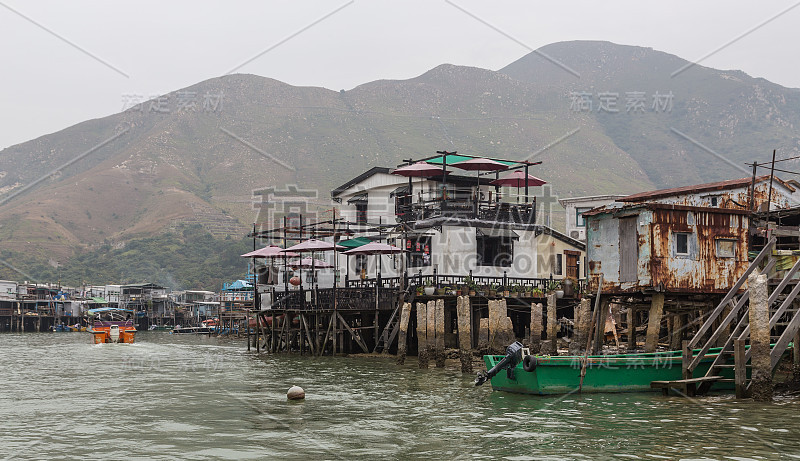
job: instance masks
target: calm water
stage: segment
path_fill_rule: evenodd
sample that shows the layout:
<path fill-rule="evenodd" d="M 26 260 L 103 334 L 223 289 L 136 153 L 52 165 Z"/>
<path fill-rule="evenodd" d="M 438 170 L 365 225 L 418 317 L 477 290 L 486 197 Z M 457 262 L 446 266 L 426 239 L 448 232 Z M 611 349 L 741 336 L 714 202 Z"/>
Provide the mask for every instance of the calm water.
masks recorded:
<path fill-rule="evenodd" d="M 309 358 L 247 354 L 243 343 L 204 337 L 182 337 L 156 332 L 141 332 L 134 345 L 93 345 L 87 333 L 0 334 L 0 384 L 0 459 L 72 459 L 76 458 L 141 459 L 277 458 L 282 459 L 512 459 L 800 459 L 800 397 L 782 397 L 770 406 L 718 396 L 691 401 L 657 394 L 579 395 L 558 398 L 524 397 L 472 387 L 472 376 L 462 376 L 458 370 L 417 370 L 414 357 L 403 368 L 386 359 Z M 288 403 L 284 392 L 295 383 L 305 388 L 307 400 Z"/>

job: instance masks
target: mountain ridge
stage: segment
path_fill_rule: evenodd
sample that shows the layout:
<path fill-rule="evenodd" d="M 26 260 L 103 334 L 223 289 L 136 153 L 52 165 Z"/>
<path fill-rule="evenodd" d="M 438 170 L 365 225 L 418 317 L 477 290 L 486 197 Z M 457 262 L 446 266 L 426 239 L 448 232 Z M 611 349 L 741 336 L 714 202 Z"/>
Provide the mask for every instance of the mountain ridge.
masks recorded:
<path fill-rule="evenodd" d="M 205 80 L 116 114 L 87 121 L 0 151 L 0 250 L 25 253 L 34 261 L 67 261 L 84 252 L 172 231 L 183 224 L 198 225 L 218 236 L 242 237 L 257 217 L 256 190 L 287 185 L 316 191 L 310 207 L 322 210 L 330 208 L 329 190 L 372 166 L 394 166 L 401 158 L 422 157 L 442 149 L 501 158 L 531 158 L 545 162 L 532 173 L 547 180 L 559 196 L 624 193 L 746 176 L 736 168 L 776 147 L 787 157 L 800 150 L 794 128 L 800 121 L 800 92 L 741 73 L 692 65 L 673 79 L 669 74 L 690 62 L 651 49 L 603 42 L 555 42 L 527 55 L 497 71 L 445 63 L 407 80 L 377 80 L 343 91 L 293 85 L 253 74 L 234 74 Z M 617 112 L 597 112 L 600 92 L 618 93 Z M 644 111 L 626 112 L 626 92 L 646 92 Z M 654 111 L 650 99 L 656 91 L 673 94 L 669 111 Z M 593 110 L 574 110 L 574 93 L 590 93 Z M 177 110 L 177 98 L 194 95 L 194 109 Z M 542 56 L 542 52 L 580 74 L 579 79 Z M 206 98 L 219 95 L 218 106 L 212 106 Z M 109 143 L 93 152 L 89 149 L 113 137 Z"/>

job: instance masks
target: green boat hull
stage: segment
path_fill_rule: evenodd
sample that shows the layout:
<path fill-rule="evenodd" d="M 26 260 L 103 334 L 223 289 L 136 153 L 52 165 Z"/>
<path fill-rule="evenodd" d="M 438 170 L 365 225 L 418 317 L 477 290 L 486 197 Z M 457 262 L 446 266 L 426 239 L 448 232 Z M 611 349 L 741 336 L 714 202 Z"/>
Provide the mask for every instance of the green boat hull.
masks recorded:
<path fill-rule="evenodd" d="M 579 391 L 588 393 L 607 392 L 641 392 L 660 391 L 660 389 L 652 389 L 650 385 L 652 381 L 669 381 L 682 379 L 682 359 L 680 350 L 656 353 L 589 356 L 585 376 L 581 387 L 580 376 L 583 356 L 537 356 L 537 366 L 532 372 L 525 372 L 521 363 L 514 367 L 511 379 L 504 369 L 490 379 L 493 389 L 507 392 L 542 395 L 565 394 Z M 703 377 L 719 353 L 719 349 L 711 349 L 694 371 L 693 377 Z M 488 370 L 505 357 L 497 355 L 485 355 L 484 360 Z M 717 382 L 712 386 L 712 390 L 734 390 L 733 383 Z M 724 368 L 720 374 L 724 378 L 733 378 L 733 368 Z"/>

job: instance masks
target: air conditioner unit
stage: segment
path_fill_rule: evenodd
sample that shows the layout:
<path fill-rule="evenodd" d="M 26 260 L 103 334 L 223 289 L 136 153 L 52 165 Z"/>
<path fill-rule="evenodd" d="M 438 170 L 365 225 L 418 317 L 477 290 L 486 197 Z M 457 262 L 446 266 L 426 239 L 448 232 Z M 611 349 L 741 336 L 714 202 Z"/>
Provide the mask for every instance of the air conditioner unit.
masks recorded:
<path fill-rule="evenodd" d="M 574 239 L 579 239 L 580 237 L 580 231 L 576 230 L 574 230 L 570 232 L 570 237 Z"/>

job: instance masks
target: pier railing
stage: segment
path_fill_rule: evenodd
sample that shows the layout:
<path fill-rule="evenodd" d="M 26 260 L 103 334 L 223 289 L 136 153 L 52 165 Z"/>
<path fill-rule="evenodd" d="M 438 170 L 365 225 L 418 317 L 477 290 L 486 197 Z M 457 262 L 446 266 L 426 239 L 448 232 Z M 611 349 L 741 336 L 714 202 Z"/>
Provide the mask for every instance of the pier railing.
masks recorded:
<path fill-rule="evenodd" d="M 524 203 L 514 203 L 483 201 L 478 201 L 467 199 L 446 199 L 437 198 L 409 204 L 398 204 L 396 216 L 399 221 L 407 222 L 440 217 L 471 219 L 478 219 L 488 221 L 530 224 L 534 224 L 536 217 L 536 202 Z"/>
<path fill-rule="evenodd" d="M 473 285 L 480 291 L 493 289 L 514 291 L 514 289 L 523 289 L 527 291 L 537 289 L 544 293 L 551 289 L 562 289 L 563 279 L 512 277 L 505 274 L 496 276 L 437 274 L 434 270 L 434 274 L 424 275 L 421 272 L 406 278 L 405 284 L 402 283 L 402 277 L 371 278 L 361 279 L 347 279 L 344 284 L 349 288 L 374 288 L 377 284 L 383 288 L 397 288 L 404 286 L 415 288 L 421 286 L 449 287 L 453 288 L 468 285 Z M 573 289 L 578 293 L 583 293 L 586 288 L 586 279 L 579 279 Z"/>
<path fill-rule="evenodd" d="M 399 290 L 395 287 L 376 287 L 347 287 L 294 290 L 286 292 L 275 292 L 275 300 L 271 308 L 277 309 L 296 310 L 326 310 L 336 308 L 342 310 L 376 310 L 392 309 L 396 308 L 396 300 Z"/>

